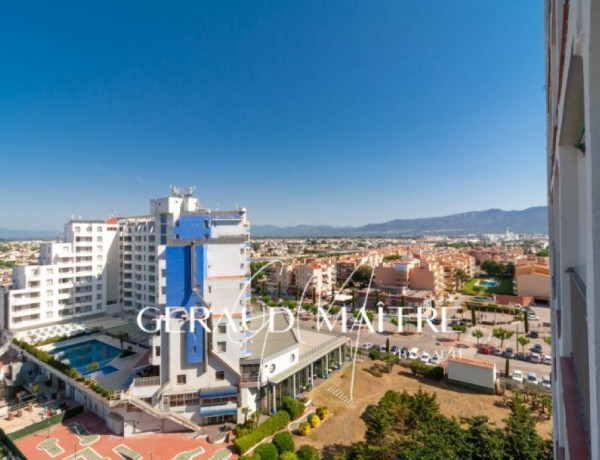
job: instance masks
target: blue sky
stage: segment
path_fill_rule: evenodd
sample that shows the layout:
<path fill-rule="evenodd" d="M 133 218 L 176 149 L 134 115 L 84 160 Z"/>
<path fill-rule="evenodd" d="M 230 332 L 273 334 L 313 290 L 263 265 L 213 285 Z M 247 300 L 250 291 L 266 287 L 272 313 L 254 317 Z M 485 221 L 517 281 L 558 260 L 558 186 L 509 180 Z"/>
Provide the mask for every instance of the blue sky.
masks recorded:
<path fill-rule="evenodd" d="M 71 215 L 103 219 L 114 211 L 121 215 L 147 213 L 149 199 L 167 195 L 169 184 L 194 185 L 203 204 L 224 209 L 238 204 L 247 206 L 252 223 L 284 225 L 301 224 L 358 225 L 400 218 L 425 217 L 492 208 L 517 209 L 546 204 L 543 1 L 434 1 L 243 1 L 196 2 L 4 2 L 0 4 L 0 156 L 3 174 L 0 183 L 0 227 L 31 229 L 59 229 Z"/>

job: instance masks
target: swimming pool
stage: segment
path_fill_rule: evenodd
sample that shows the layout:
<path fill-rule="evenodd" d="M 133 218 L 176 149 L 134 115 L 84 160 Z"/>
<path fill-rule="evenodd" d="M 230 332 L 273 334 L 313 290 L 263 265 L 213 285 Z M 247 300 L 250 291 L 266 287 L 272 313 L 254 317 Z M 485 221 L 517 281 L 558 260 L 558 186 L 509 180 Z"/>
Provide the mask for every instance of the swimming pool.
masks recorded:
<path fill-rule="evenodd" d="M 487 287 L 489 288 L 498 286 L 500 283 L 496 281 L 492 280 L 480 280 L 477 284 L 477 286 Z"/>
<path fill-rule="evenodd" d="M 102 373 L 106 375 L 116 371 L 116 368 L 107 365 L 121 353 L 120 349 L 95 339 L 53 349 L 49 353 L 57 359 L 74 368 L 82 375 L 86 375 L 94 372 L 103 371 Z M 89 365 L 97 363 L 98 367 L 94 366 L 90 370 Z M 109 368 L 115 369 L 112 372 Z M 108 368 L 108 372 L 103 370 Z"/>

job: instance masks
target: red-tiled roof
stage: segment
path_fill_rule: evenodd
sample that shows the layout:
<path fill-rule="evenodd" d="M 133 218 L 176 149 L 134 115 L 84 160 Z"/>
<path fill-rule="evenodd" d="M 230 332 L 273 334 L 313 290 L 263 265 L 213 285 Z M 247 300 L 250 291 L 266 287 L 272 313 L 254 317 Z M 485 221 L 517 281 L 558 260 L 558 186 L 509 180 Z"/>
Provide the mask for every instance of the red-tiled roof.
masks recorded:
<path fill-rule="evenodd" d="M 465 364 L 492 369 L 495 367 L 495 364 L 491 362 L 473 359 L 472 358 L 456 357 L 450 356 L 447 361 L 452 361 L 460 363 Z"/>
<path fill-rule="evenodd" d="M 118 219 L 116 218 L 112 218 L 107 221 L 106 220 L 106 224 L 110 224 L 113 225 L 118 223 Z"/>

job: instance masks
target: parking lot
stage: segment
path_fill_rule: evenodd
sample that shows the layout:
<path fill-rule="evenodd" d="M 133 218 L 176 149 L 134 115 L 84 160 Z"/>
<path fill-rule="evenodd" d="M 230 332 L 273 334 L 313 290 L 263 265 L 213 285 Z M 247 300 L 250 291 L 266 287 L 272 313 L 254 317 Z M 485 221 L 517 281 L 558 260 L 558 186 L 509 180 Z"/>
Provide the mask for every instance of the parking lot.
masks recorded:
<path fill-rule="evenodd" d="M 390 347 L 395 346 L 399 348 L 418 349 L 419 359 L 425 350 L 430 356 L 437 354 L 442 362 L 450 354 L 479 359 L 496 363 L 498 372 L 504 373 L 506 360 L 504 354 L 507 348 L 512 348 L 515 353 L 522 350 L 521 344 L 517 346 L 517 336 L 525 336 L 523 323 L 514 321 L 509 315 L 496 315 L 496 322 L 507 321 L 507 324 L 478 324 L 474 327 L 470 327 L 470 311 L 456 316 L 457 321 L 464 319 L 467 324 L 467 331 L 459 335 L 448 326 L 446 332 L 442 332 L 439 325 L 436 333 L 425 323 L 421 333 L 417 332 L 415 324 L 407 325 L 403 333 L 397 333 L 397 327 L 388 318 L 383 319 L 383 332 L 370 332 L 366 326 L 351 329 L 348 323 L 345 335 L 353 339 L 352 345 L 362 347 L 366 353 L 365 344 L 384 347 L 388 338 L 390 341 Z M 532 307 L 539 320 L 529 320 L 530 333 L 537 332 L 538 338 L 527 337 L 530 341 L 524 348 L 525 360 L 517 359 L 510 359 L 510 371 L 519 370 L 526 376 L 530 372 L 534 372 L 539 379 L 550 374 L 551 366 L 547 364 L 528 361 L 534 347 L 538 347 L 540 359 L 551 354 L 551 347 L 545 343 L 543 338 L 550 336 L 550 312 L 548 307 Z M 513 336 L 503 341 L 492 336 L 494 327 L 501 327 L 514 332 Z M 317 328 L 316 318 L 313 314 L 299 317 L 299 323 L 302 327 Z M 485 345 L 502 350 L 502 356 L 480 353 L 480 348 Z M 476 329 L 480 330 L 484 333 L 477 346 L 477 340 L 471 333 Z M 480 317 L 481 320 L 494 322 L 493 313 L 488 313 Z M 334 324 L 334 332 L 343 332 L 339 321 Z M 378 317 L 373 320 L 373 326 L 378 329 Z M 327 329 L 322 323 L 320 327 Z M 458 299 L 457 304 L 463 300 Z"/>

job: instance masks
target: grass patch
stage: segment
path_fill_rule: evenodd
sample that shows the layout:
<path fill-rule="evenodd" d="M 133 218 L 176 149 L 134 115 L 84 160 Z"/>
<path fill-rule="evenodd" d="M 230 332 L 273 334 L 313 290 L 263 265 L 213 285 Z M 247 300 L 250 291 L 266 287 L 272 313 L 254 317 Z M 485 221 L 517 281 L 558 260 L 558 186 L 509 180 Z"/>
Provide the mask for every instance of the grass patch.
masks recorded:
<path fill-rule="evenodd" d="M 480 295 L 484 296 L 494 294 L 502 294 L 513 295 L 513 280 L 510 278 L 474 278 L 466 283 L 462 292 L 467 295 Z M 485 279 L 492 279 L 500 283 L 498 286 L 493 287 L 475 286 L 477 282 L 484 280 Z"/>

